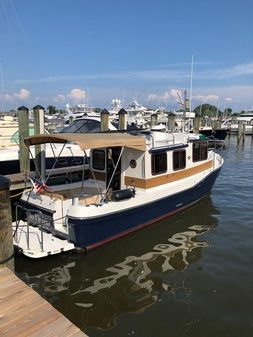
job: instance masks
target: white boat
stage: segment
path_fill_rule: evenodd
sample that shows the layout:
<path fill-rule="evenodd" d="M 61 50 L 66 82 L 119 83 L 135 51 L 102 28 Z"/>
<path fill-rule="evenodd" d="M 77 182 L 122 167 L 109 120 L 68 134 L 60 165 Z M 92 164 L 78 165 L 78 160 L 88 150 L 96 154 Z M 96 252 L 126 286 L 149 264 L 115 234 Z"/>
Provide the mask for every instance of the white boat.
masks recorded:
<path fill-rule="evenodd" d="M 69 124 L 69 121 L 72 120 L 72 121 L 76 119 L 82 118 L 86 116 L 91 117 L 100 117 L 100 112 L 99 114 L 96 110 L 96 108 L 88 106 L 85 104 L 79 104 L 71 107 L 69 104 L 67 104 L 65 110 L 66 110 L 66 114 L 64 116 L 65 124 Z"/>
<path fill-rule="evenodd" d="M 188 132 L 192 131 L 193 127 L 193 121 L 195 117 L 195 113 L 186 111 L 187 112 L 181 111 L 174 111 L 173 113 L 175 116 L 176 130 L 183 131 L 183 130 L 187 130 Z"/>
<path fill-rule="evenodd" d="M 19 161 L 19 134 L 17 130 L 9 139 L 9 140 L 12 145 L 7 146 L 7 145 L 0 149 L 0 174 L 3 175 L 15 174 L 20 172 Z M 75 133 L 84 133 L 101 132 L 101 119 L 99 118 L 86 116 L 82 118 L 74 120 L 72 124 L 62 129 L 59 133 L 64 133 L 68 132 Z M 78 145 L 70 144 L 62 151 L 60 160 L 58 160 L 56 167 L 64 169 L 66 167 L 72 166 L 73 164 L 77 165 L 79 162 L 82 166 L 83 154 Z M 46 147 L 46 166 L 48 170 L 52 166 L 55 156 L 58 156 L 59 152 L 62 147 L 57 144 L 55 144 L 53 148 L 48 144 Z M 118 129 L 110 123 L 108 126 L 110 131 L 115 131 Z M 31 170 L 34 171 L 35 169 L 33 161 L 31 159 Z M 30 135 L 34 135 L 34 128 L 30 128 Z M 31 155 L 35 156 L 34 155 L 34 148 L 31 148 Z M 74 168 L 76 171 L 76 167 Z"/>
<path fill-rule="evenodd" d="M 0 120 L 0 150 L 3 148 L 10 146 L 14 144 L 12 137 L 14 133 L 18 131 L 19 127 L 19 125 L 18 120 L 14 118 L 15 117 L 8 115 L 4 115 Z M 32 123 L 28 123 L 31 128 L 34 127 Z"/>
<path fill-rule="evenodd" d="M 230 130 L 230 133 L 238 133 L 238 129 L 240 124 L 245 131 L 245 135 L 252 135 L 253 131 L 253 112 L 251 111 L 248 112 L 244 113 L 239 116 L 235 118 L 232 117 L 227 119 L 222 123 L 222 127 L 224 127 Z"/>
<path fill-rule="evenodd" d="M 158 132 L 145 132 L 133 134 L 124 133 L 76 134 L 70 133 L 32 136 L 25 139 L 26 146 L 32 146 L 46 143 L 61 144 L 76 143 L 85 154 L 86 149 L 90 149 L 90 171 L 89 178 L 78 182 L 61 184 L 49 186 L 50 191 L 46 190 L 39 193 L 35 189 L 23 193 L 19 207 L 24 207 L 27 212 L 28 225 L 22 222 L 22 228 L 18 228 L 19 222 L 15 223 L 15 233 L 14 244 L 22 250 L 25 255 L 32 257 L 39 257 L 60 252 L 58 247 L 54 253 L 54 242 L 58 239 L 70 244 L 69 250 L 74 246 L 90 250 L 142 228 L 176 213 L 196 203 L 210 192 L 223 164 L 223 160 L 221 156 L 208 148 L 208 142 L 199 139 L 198 135 L 181 133 L 173 134 Z M 27 245 L 27 238 L 31 237 L 29 228 L 37 228 L 51 234 L 51 248 L 46 251 L 40 246 L 43 241 L 43 232 L 38 242 L 38 249 L 33 251 Z M 33 238 L 38 238 L 38 232 Z"/>

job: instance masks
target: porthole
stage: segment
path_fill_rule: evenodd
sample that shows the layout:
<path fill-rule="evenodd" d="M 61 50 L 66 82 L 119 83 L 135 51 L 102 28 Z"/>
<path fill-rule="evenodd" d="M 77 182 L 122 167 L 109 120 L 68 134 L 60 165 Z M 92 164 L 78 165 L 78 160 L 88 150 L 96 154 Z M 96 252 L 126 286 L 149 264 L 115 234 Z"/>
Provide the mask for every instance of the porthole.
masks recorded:
<path fill-rule="evenodd" d="M 134 159 L 130 161 L 130 167 L 132 168 L 136 168 L 137 165 L 136 160 L 135 161 Z"/>

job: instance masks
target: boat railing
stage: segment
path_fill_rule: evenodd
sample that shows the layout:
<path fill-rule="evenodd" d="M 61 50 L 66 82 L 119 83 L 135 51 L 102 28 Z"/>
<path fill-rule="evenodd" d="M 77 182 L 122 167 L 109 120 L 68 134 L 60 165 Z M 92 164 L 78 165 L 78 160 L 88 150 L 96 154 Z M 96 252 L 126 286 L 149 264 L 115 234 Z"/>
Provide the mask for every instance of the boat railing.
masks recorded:
<path fill-rule="evenodd" d="M 19 204 L 16 204 L 16 224 L 14 232 L 14 238 L 15 242 L 18 242 L 19 238 L 18 237 L 18 228 L 21 234 L 23 227 L 27 227 L 26 228 L 23 232 L 24 233 L 26 237 L 27 247 L 28 250 L 32 248 L 30 246 L 31 242 L 30 239 L 30 235 L 32 232 L 32 228 L 35 226 L 39 228 L 40 230 L 40 235 L 36 233 L 35 234 L 38 240 L 40 247 L 42 253 L 44 250 L 44 239 L 43 235 L 45 230 L 49 229 L 51 225 L 51 221 L 45 215 L 44 216 L 40 210 L 32 209 L 25 208 L 25 207 Z M 26 217 L 26 222 L 24 222 L 19 219 L 20 213 L 21 211 L 22 217 Z M 34 239 L 34 234 L 33 237 Z"/>
<path fill-rule="evenodd" d="M 172 138 L 173 139 L 160 139 L 156 140 L 155 137 L 154 138 L 152 134 L 150 134 L 149 137 L 150 142 L 152 150 L 153 149 L 154 149 L 158 147 L 161 147 L 161 144 L 164 144 L 164 146 L 174 146 L 175 144 L 175 135 L 171 134 Z M 160 145 L 157 145 L 158 144 Z"/>

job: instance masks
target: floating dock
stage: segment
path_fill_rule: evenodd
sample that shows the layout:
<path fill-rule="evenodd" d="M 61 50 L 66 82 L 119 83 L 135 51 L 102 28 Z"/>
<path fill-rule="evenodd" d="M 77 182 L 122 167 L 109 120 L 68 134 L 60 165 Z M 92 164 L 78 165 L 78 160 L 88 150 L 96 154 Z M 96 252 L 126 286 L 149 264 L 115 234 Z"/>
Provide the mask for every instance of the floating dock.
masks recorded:
<path fill-rule="evenodd" d="M 88 337 L 82 331 L 73 324 L 50 304 L 31 288 L 22 281 L 13 273 L 7 268 L 2 268 L 0 271 L 0 337 L 14 337 L 18 336 L 29 337 L 37 337 L 41 336 L 50 337 L 56 336 L 67 337 Z"/>

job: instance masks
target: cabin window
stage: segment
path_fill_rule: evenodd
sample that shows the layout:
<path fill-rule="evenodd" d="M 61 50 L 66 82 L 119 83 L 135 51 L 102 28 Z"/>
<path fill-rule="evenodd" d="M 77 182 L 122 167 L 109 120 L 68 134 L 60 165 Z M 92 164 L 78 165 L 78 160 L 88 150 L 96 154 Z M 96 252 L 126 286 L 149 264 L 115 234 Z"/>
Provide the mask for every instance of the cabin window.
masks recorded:
<path fill-rule="evenodd" d="M 174 151 L 173 152 L 173 169 L 174 171 L 178 170 L 183 169 L 186 167 L 186 151 L 184 150 L 176 150 Z"/>
<path fill-rule="evenodd" d="M 207 142 L 194 142 L 193 145 L 193 162 L 204 160 L 208 159 L 207 158 L 208 149 L 207 146 Z"/>
<path fill-rule="evenodd" d="M 105 152 L 102 150 L 93 150 L 92 163 L 92 165 L 93 169 L 100 170 L 104 170 L 105 168 Z"/>
<path fill-rule="evenodd" d="M 164 153 L 154 154 L 152 154 L 151 161 L 152 159 L 151 167 L 152 171 L 152 175 L 155 175 L 167 172 L 167 154 L 165 151 Z"/>

